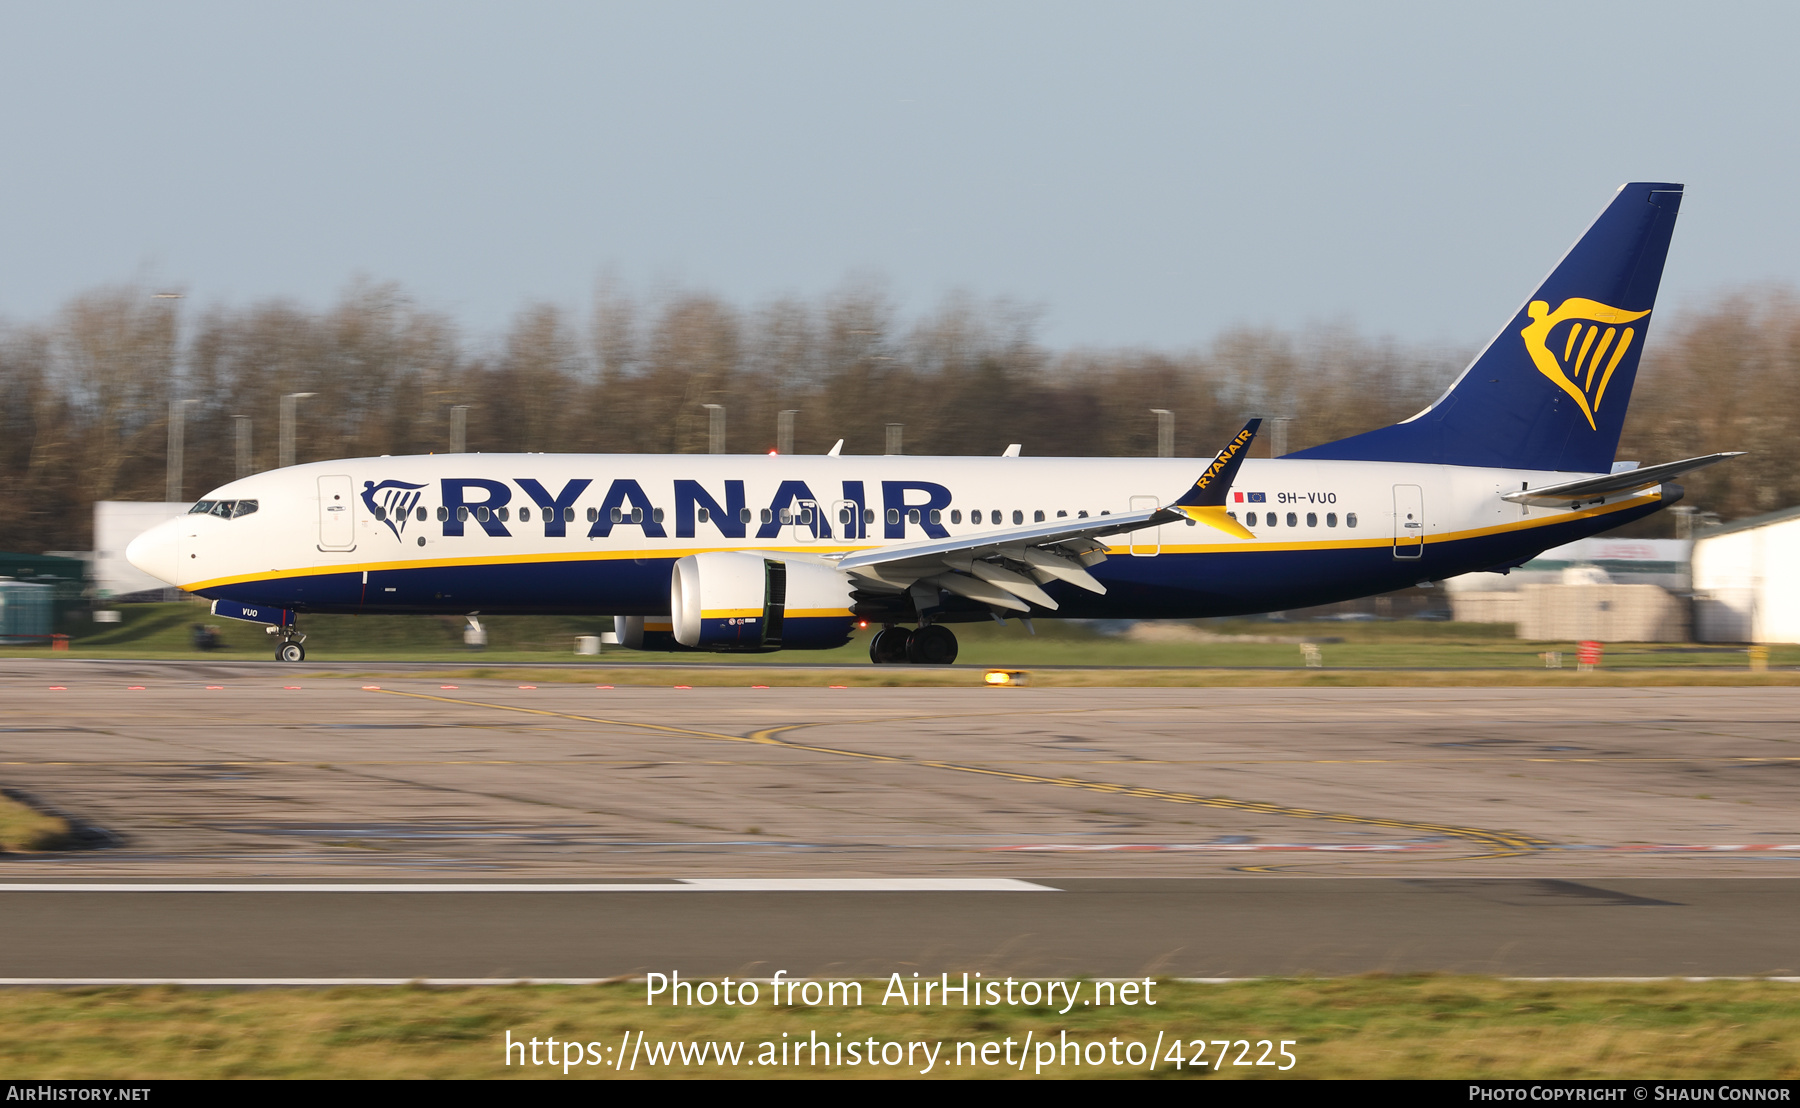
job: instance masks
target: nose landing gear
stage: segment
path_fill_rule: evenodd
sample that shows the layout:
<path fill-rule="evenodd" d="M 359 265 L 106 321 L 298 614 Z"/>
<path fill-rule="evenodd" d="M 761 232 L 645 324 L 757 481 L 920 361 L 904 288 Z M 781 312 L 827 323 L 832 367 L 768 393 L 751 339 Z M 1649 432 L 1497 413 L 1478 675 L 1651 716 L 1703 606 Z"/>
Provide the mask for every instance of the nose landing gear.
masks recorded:
<path fill-rule="evenodd" d="M 870 659 L 876 665 L 908 663 L 914 664 L 947 665 L 953 663 L 958 653 L 958 642 L 948 627 L 936 624 L 929 624 L 914 630 L 895 625 L 886 626 L 870 640 Z"/>
<path fill-rule="evenodd" d="M 303 661 L 307 655 L 302 644 L 307 636 L 299 633 L 292 624 L 282 627 L 273 626 L 266 628 L 267 633 L 281 636 L 275 651 L 275 660 L 282 662 L 295 663 Z"/>

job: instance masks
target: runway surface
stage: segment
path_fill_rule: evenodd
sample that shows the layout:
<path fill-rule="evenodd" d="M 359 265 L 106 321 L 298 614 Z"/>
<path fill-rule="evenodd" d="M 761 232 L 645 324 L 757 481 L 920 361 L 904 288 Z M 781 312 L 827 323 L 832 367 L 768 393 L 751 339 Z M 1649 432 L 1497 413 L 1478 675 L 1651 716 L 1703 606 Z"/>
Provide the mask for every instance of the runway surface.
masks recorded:
<path fill-rule="evenodd" d="M 678 970 L 688 976 L 851 976 L 978 971 L 991 976 L 1225 977 L 1430 971 L 1533 976 L 1800 975 L 1800 883 L 1785 880 L 1633 879 L 1584 883 L 1548 879 L 1222 879 L 1186 880 L 1048 880 L 1040 891 L 328 892 L 0 892 L 8 939 L 0 951 L 0 979 L 189 978 L 596 978 Z"/>
<path fill-rule="evenodd" d="M 371 893 L 0 892 L 9 931 L 0 976 L 612 976 L 683 957 L 683 972 L 891 970 L 893 960 L 945 968 L 1194 976 L 1419 969 L 1590 975 L 1794 973 L 1800 963 L 1790 942 L 1800 861 L 1800 688 L 1140 689 L 621 688 L 444 678 L 417 669 L 350 679 L 269 665 L 0 661 L 0 784 L 71 816 L 113 845 L 69 854 L 0 856 L 0 882 L 631 883 L 737 879 L 1014 879 L 1060 891 L 796 891 Z"/>

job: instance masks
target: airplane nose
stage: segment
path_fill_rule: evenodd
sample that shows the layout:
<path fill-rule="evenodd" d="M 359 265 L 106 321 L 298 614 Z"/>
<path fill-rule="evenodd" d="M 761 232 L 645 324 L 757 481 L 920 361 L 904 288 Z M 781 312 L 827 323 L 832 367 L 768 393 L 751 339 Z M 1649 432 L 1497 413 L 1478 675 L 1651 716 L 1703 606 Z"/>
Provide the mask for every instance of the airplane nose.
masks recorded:
<path fill-rule="evenodd" d="M 125 551 L 127 561 L 146 574 L 173 585 L 180 585 L 179 534 L 182 520 L 168 520 L 145 531 L 130 542 Z"/>

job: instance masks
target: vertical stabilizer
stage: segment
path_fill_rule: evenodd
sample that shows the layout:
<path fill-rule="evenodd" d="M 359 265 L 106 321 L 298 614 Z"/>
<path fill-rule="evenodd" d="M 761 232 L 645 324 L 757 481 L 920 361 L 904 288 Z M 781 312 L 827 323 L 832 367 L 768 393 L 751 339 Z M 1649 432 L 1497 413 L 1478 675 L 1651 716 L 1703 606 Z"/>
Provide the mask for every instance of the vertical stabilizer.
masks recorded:
<path fill-rule="evenodd" d="M 1405 422 L 1288 455 L 1298 458 L 1413 462 L 1586 472 L 1611 470 L 1684 188 L 1681 184 L 1627 183 L 1517 313 L 1434 405 Z"/>

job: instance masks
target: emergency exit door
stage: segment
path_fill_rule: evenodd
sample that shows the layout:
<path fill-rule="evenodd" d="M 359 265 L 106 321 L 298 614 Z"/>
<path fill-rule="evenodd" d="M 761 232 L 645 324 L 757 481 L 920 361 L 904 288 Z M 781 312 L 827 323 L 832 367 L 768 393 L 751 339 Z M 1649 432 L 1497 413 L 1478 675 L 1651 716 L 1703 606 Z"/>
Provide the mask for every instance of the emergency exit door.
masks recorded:
<path fill-rule="evenodd" d="M 1393 485 L 1394 513 L 1394 538 L 1393 557 L 1401 559 L 1416 559 L 1423 556 L 1425 529 L 1422 490 L 1421 485 Z"/>
<path fill-rule="evenodd" d="M 355 547 L 355 521 L 353 481 L 347 474 L 318 477 L 320 539 L 318 544 L 321 550 L 349 550 Z"/>

